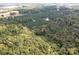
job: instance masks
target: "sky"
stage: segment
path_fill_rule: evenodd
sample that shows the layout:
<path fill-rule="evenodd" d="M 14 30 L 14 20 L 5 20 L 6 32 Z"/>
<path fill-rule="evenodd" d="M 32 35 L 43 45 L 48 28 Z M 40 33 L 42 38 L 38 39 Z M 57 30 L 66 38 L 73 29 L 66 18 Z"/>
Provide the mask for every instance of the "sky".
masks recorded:
<path fill-rule="evenodd" d="M 0 3 L 79 3 L 79 1 L 77 0 L 0 0 Z"/>

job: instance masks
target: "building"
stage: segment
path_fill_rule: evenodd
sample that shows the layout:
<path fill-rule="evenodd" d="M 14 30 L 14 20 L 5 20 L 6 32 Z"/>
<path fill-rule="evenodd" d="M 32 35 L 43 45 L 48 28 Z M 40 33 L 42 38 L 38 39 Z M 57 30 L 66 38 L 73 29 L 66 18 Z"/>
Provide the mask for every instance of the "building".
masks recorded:
<path fill-rule="evenodd" d="M 44 20 L 46 21 L 49 21 L 50 19 L 48 17 Z"/>

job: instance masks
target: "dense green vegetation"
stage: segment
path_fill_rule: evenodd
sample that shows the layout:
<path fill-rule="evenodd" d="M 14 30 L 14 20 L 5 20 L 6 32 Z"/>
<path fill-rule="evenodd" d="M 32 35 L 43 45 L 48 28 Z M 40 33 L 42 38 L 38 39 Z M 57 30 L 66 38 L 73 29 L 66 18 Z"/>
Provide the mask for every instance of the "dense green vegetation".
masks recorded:
<path fill-rule="evenodd" d="M 14 17 L 14 18 L 12 17 L 0 19 L 0 54 L 6 55 L 4 54 L 10 54 L 14 55 L 15 54 L 20 55 L 25 54 L 23 55 L 31 54 L 38 55 L 42 54 L 42 55 L 46 54 L 57 55 L 61 55 L 65 54 L 68 55 L 79 54 L 79 16 L 78 18 L 79 14 L 78 15 L 79 10 L 74 10 L 63 7 L 61 7 L 59 11 L 57 11 L 56 6 L 47 6 L 49 7 L 45 7 L 41 9 L 25 10 L 19 10 L 21 13 L 26 14 L 26 15 Z M 49 18 L 49 21 L 44 20 L 47 18 Z"/>

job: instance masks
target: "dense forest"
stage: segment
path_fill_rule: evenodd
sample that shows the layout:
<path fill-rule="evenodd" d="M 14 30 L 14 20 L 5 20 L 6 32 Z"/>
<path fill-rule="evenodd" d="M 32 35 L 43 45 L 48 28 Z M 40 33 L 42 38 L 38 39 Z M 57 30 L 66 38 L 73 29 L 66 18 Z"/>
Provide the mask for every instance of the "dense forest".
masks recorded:
<path fill-rule="evenodd" d="M 1 18 L 0 21 L 0 54 L 3 55 L 7 55 L 5 54 L 10 55 L 70 55 L 79 54 L 79 10 L 71 9 L 64 7 L 60 7 L 58 11 L 56 6 L 47 6 L 39 9 L 36 9 L 38 8 L 28 10 L 24 9 L 25 10 L 21 9 L 19 10 L 20 12 L 21 13 L 25 15 L 21 16 L 11 17 L 5 18 Z M 49 20 L 46 20 L 47 19 Z"/>

